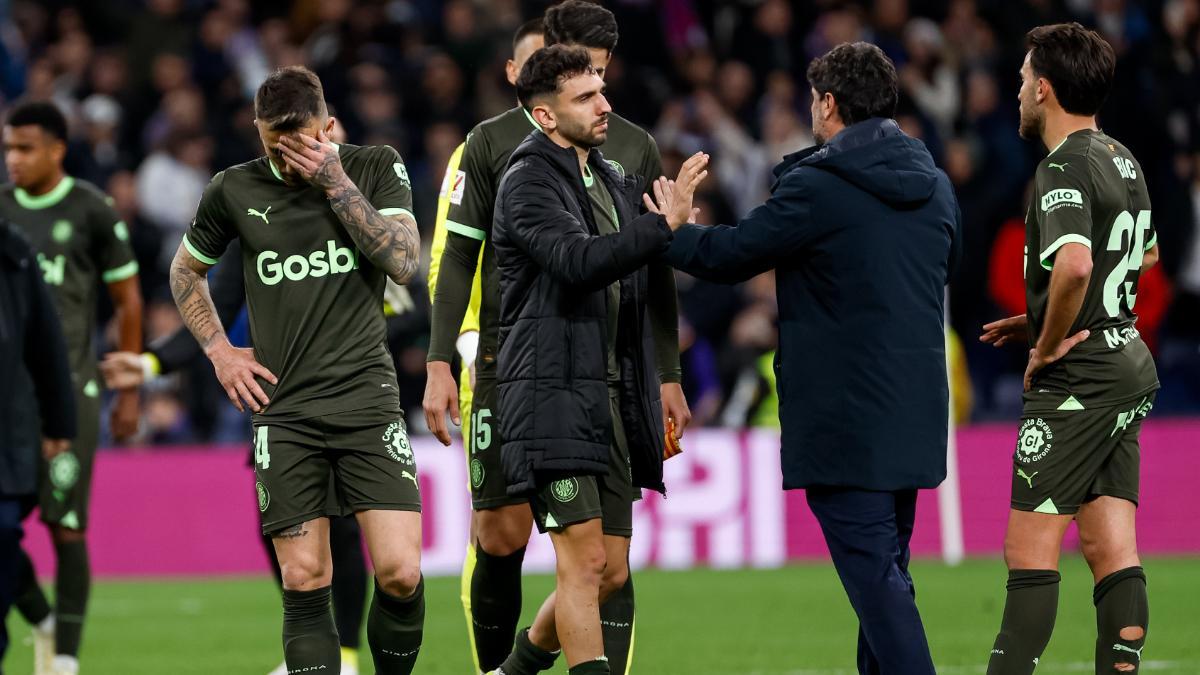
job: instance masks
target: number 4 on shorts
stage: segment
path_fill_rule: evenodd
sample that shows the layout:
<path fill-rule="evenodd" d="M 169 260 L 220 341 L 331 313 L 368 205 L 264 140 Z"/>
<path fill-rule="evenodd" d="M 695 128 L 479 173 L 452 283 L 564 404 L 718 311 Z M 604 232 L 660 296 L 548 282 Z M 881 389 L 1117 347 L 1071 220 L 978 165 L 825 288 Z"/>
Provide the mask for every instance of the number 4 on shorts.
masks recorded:
<path fill-rule="evenodd" d="M 269 468 L 270 464 L 270 457 L 268 441 L 268 426 L 256 427 L 254 447 L 254 459 L 256 464 L 260 469 L 265 470 Z"/>

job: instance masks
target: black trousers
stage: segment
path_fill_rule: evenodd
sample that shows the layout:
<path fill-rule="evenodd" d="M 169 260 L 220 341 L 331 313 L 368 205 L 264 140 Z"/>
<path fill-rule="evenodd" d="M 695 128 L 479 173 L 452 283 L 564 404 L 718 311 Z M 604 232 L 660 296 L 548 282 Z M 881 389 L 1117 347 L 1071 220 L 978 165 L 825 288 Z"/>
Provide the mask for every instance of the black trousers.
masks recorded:
<path fill-rule="evenodd" d="M 20 543 L 23 535 L 22 521 L 29 511 L 32 500 L 5 496 L 0 495 L 0 671 L 3 671 L 3 660 L 8 644 L 8 635 L 6 627 L 6 619 L 10 608 L 15 601 L 19 584 L 19 562 L 21 555 Z"/>
<path fill-rule="evenodd" d="M 806 491 L 808 504 L 820 524 L 836 569 L 859 620 L 857 664 L 861 675 L 934 675 L 935 671 L 920 616 L 915 603 L 915 588 L 908 570 L 910 541 L 914 525 L 917 490 L 879 492 L 848 488 L 811 488 Z"/>

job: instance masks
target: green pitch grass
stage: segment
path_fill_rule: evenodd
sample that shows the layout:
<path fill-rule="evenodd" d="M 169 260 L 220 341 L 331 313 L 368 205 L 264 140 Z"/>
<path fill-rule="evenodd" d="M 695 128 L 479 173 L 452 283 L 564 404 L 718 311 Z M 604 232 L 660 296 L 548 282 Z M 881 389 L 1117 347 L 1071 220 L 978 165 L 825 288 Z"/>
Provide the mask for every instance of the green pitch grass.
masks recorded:
<path fill-rule="evenodd" d="M 650 675 L 853 675 L 856 623 L 831 565 L 803 565 L 768 571 L 641 572 L 636 576 L 638 607 L 635 672 Z M 263 675 L 281 661 L 279 597 L 269 578 L 99 582 L 94 588 L 82 659 L 84 675 Z M 914 564 L 918 599 L 940 675 L 982 673 L 1002 609 L 1005 571 L 999 560 L 975 560 L 951 569 L 930 561 Z M 1152 618 L 1143 673 L 1200 674 L 1200 617 L 1200 559 L 1155 559 L 1147 562 Z M 1090 577 L 1081 559 L 1066 559 L 1056 633 L 1038 671 L 1039 675 L 1093 672 L 1094 624 Z M 427 620 L 424 646 L 416 673 L 432 675 L 472 675 L 457 578 L 427 579 Z M 32 671 L 27 626 L 17 616 L 8 617 L 13 644 L 4 663 L 4 673 L 22 675 Z M 525 595 L 527 617 L 551 587 L 552 577 L 529 577 Z M 373 673 L 363 638 L 362 673 Z"/>

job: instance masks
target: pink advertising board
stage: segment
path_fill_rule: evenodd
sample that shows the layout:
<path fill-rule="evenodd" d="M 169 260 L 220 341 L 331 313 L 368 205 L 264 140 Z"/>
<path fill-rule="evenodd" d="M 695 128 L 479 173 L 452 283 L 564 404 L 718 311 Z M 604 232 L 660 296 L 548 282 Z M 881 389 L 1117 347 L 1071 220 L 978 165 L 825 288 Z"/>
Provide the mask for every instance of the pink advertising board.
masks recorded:
<path fill-rule="evenodd" d="M 247 574 L 265 571 L 265 558 L 257 538 L 258 525 L 254 482 L 243 447 L 224 446 L 145 450 L 110 450 L 101 452 L 96 464 L 90 532 L 93 565 L 98 576 Z M 666 463 L 667 499 L 651 493 L 635 507 L 635 534 L 630 555 L 635 566 L 678 569 L 702 565 L 717 567 L 768 567 L 825 556 L 824 542 L 800 491 L 782 492 L 780 485 L 778 436 L 768 431 L 695 430 L 687 435 L 684 454 Z M 1200 470 L 1200 420 L 1150 420 L 1143 429 L 1142 496 L 1138 527 L 1140 548 L 1147 553 L 1200 553 L 1200 502 L 1193 493 Z M 1015 440 L 1016 424 L 967 427 L 957 433 L 964 544 L 968 555 L 996 555 L 1001 551 L 1010 485 L 1010 457 Z M 424 502 L 424 569 L 429 575 L 456 574 L 461 564 L 469 517 L 466 475 L 461 448 L 445 448 L 425 437 L 414 441 Z M 927 490 L 920 497 L 913 549 L 915 556 L 938 556 L 941 546 L 936 493 Z M 43 527 L 30 521 L 25 542 L 42 573 L 51 571 L 50 547 Z M 546 537 L 535 536 L 526 559 L 530 570 L 552 570 L 554 556 Z"/>

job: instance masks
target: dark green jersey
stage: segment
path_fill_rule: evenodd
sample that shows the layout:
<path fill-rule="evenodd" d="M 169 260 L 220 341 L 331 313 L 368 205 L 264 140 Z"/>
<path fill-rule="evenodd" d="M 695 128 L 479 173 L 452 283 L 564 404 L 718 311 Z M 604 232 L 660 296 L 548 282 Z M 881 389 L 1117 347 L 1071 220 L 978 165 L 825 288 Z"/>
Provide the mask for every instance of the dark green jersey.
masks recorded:
<path fill-rule="evenodd" d="M 26 234 L 34 247 L 45 281 L 52 291 L 69 349 L 72 371 L 81 385 L 95 388 L 95 348 L 92 342 L 99 284 L 127 280 L 138 273 L 138 266 L 129 242 L 128 228 L 112 208 L 106 195 L 92 184 L 67 176 L 50 192 L 36 197 L 10 184 L 0 189 L 0 216 L 9 219 Z"/>
<path fill-rule="evenodd" d="M 264 157 L 218 172 L 207 188 L 183 242 L 193 257 L 213 265 L 232 239 L 240 239 L 251 335 L 256 358 L 279 378 L 277 387 L 260 381 L 272 402 L 259 418 L 285 420 L 381 406 L 398 409 L 396 374 L 387 346 L 383 304 L 385 275 L 360 252 L 319 188 L 286 185 L 270 160 Z M 340 145 L 339 152 L 346 174 L 383 215 L 411 214 L 411 192 L 407 172 L 398 154 L 391 147 Z"/>
<path fill-rule="evenodd" d="M 537 126 L 525 109 L 517 107 L 476 126 L 467 137 L 459 166 L 454 171 L 448 171 L 442 187 L 443 197 L 448 197 L 446 256 L 456 256 L 473 264 L 478 259 L 481 268 L 480 337 L 477 365 L 477 377 L 495 377 L 500 297 L 499 281 L 493 247 L 484 245 L 491 232 L 496 191 L 513 151 Z M 610 114 L 607 140 L 600 150 L 618 172 L 641 176 L 649 183 L 662 174 L 661 161 L 655 141 L 644 129 L 614 114 Z M 441 311 L 436 296 L 444 292 L 469 294 L 471 278 L 459 285 L 446 286 L 442 281 L 448 268 L 443 260 L 442 272 L 435 293 L 433 321 L 429 359 L 451 361 L 462 317 L 452 317 Z M 678 371 L 677 344 L 672 369 Z M 670 289 L 672 313 L 674 309 L 674 285 Z"/>
<path fill-rule="evenodd" d="M 619 219 L 613 199 L 603 181 L 595 179 L 589 168 L 585 165 L 583 179 L 591 203 L 593 215 L 600 236 L 615 234 L 619 229 Z M 619 281 L 609 285 L 607 289 L 607 375 L 609 383 L 619 383 L 621 379 L 616 353 L 621 286 Z"/>
<path fill-rule="evenodd" d="M 1035 383 L 1035 389 L 1064 392 L 1074 400 L 1063 405 L 1091 407 L 1122 402 L 1158 387 L 1154 363 L 1135 326 L 1134 309 L 1143 254 L 1156 243 L 1149 198 L 1141 167 L 1124 146 L 1100 131 L 1084 130 L 1071 134 L 1037 166 L 1033 196 L 1026 216 L 1026 253 L 1025 272 L 1030 338 L 1036 342 L 1044 323 L 1055 253 L 1067 243 L 1080 243 L 1092 249 L 1093 270 L 1083 303 L 1069 336 L 1085 328 L 1092 332 L 1088 340 L 1071 351 L 1062 361 L 1047 368 Z"/>

